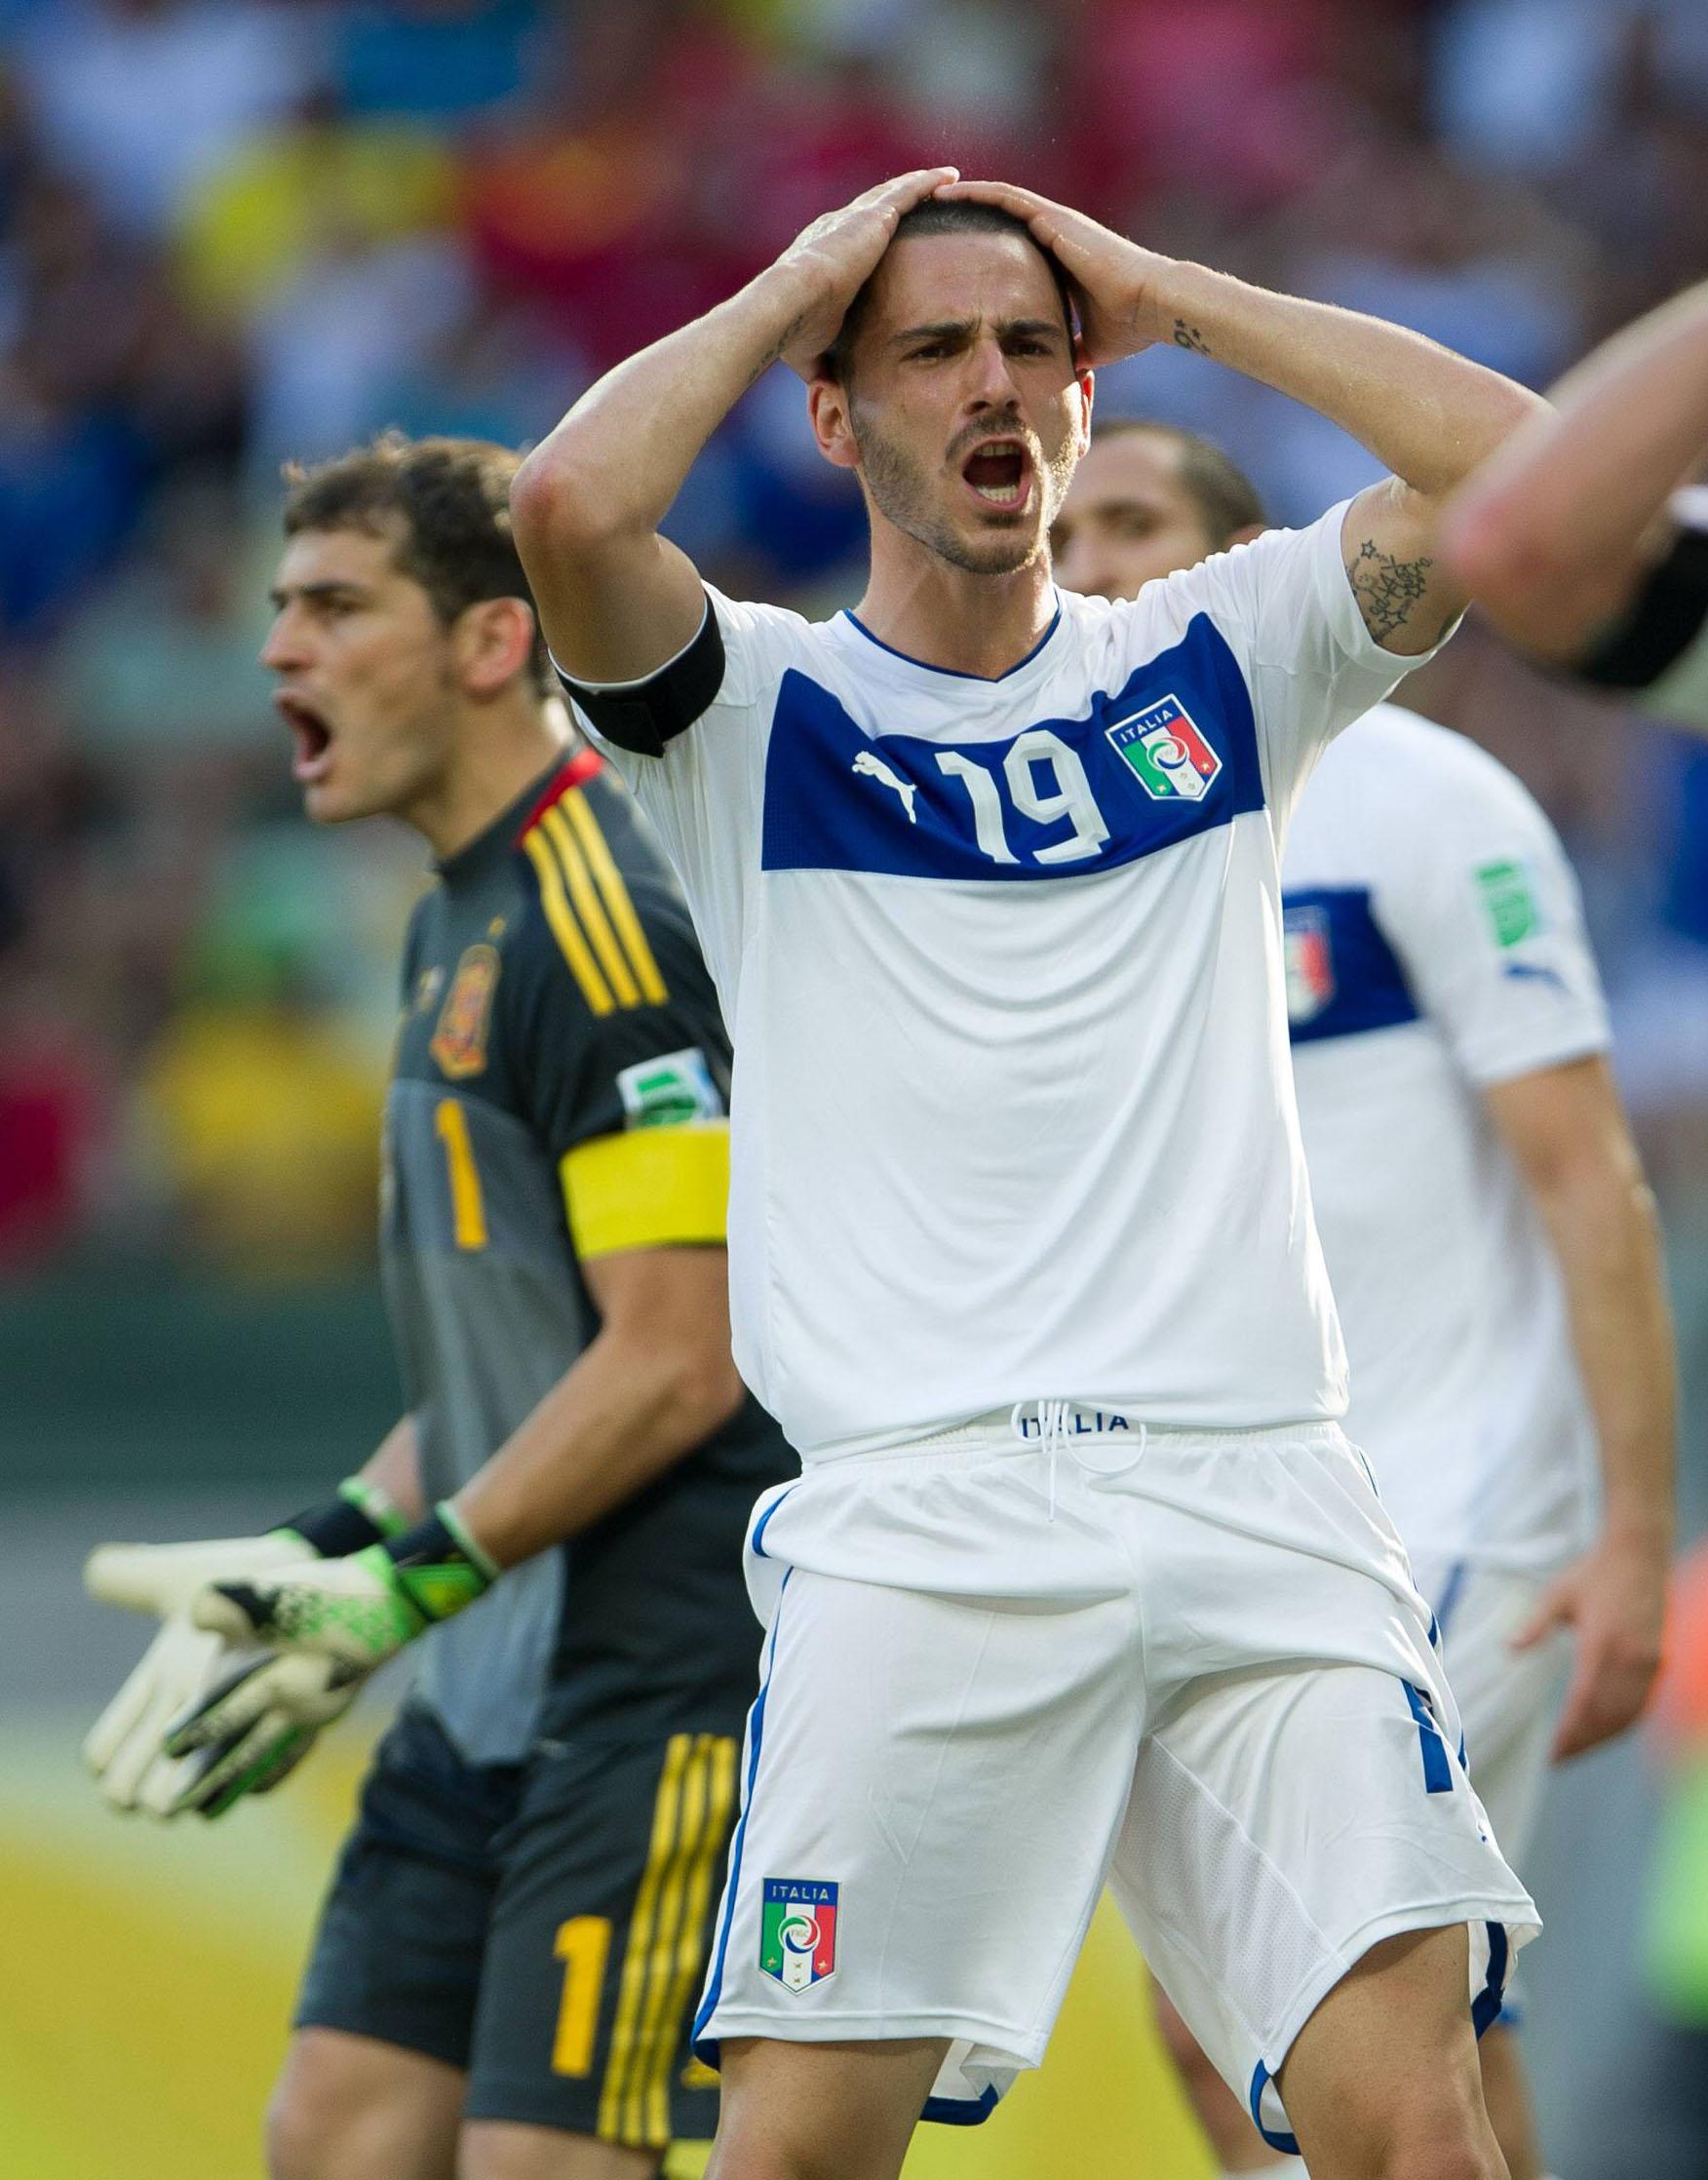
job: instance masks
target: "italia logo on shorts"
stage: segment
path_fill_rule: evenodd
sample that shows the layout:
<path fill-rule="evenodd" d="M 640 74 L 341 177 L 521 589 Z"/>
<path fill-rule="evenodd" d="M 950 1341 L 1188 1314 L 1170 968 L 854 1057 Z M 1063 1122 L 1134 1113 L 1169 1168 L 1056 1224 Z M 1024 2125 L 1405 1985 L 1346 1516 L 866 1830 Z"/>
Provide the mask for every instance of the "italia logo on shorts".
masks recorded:
<path fill-rule="evenodd" d="M 1201 800 L 1222 770 L 1222 760 L 1172 693 L 1106 728 L 1106 739 L 1134 772 L 1147 796 L 1154 799 Z"/>
<path fill-rule="evenodd" d="M 835 1968 L 838 1885 L 820 1881 L 766 1879 L 762 1888 L 759 1968 L 791 1991 L 806 1990 L 829 1977 Z"/>

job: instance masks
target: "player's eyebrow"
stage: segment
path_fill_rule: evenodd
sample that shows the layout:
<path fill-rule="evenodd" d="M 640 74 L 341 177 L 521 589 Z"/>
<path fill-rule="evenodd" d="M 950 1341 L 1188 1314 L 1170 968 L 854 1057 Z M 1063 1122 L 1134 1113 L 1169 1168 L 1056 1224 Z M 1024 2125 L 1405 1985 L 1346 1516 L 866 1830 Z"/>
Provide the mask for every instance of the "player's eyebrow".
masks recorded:
<path fill-rule="evenodd" d="M 359 600 L 369 595 L 364 587 L 354 582 L 330 579 L 289 587 L 273 586 L 266 595 L 275 611 L 282 611 L 292 600 L 325 601 L 335 599 Z"/>
<path fill-rule="evenodd" d="M 952 340 L 969 336 L 979 322 L 969 318 L 917 325 L 904 329 L 890 336 L 889 346 L 901 346 L 917 342 Z M 1046 318 L 1029 317 L 993 320 L 993 330 L 999 339 L 1020 335 L 1054 337 L 1066 341 L 1065 330 L 1059 322 Z"/>

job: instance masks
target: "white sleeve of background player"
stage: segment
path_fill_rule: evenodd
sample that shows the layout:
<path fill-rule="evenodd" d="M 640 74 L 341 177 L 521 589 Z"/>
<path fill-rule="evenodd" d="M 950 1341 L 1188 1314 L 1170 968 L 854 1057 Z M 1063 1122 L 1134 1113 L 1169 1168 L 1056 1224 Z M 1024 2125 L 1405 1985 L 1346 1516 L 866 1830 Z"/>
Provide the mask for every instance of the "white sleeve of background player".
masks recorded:
<path fill-rule="evenodd" d="M 1444 732 L 1431 738 L 1425 761 L 1407 769 L 1405 792 L 1380 798 L 1384 811 L 1367 843 L 1379 877 L 1372 900 L 1376 919 L 1398 954 L 1418 1006 L 1442 1031 L 1465 1077 L 1482 1088 L 1606 1050 L 1611 1038 L 1600 979 L 1584 926 L 1579 887 L 1557 835 L 1535 800 L 1515 777 L 1475 745 Z"/>
<path fill-rule="evenodd" d="M 1169 580 L 1183 587 L 1182 603 L 1190 610 L 1206 610 L 1235 653 L 1251 694 L 1266 795 L 1278 828 L 1283 834 L 1295 800 L 1324 748 L 1337 734 L 1388 695 L 1401 679 L 1435 653 L 1402 656 L 1381 647 L 1367 630 L 1345 570 L 1341 533 L 1348 502 L 1338 504 L 1305 529 L 1271 530 Z"/>

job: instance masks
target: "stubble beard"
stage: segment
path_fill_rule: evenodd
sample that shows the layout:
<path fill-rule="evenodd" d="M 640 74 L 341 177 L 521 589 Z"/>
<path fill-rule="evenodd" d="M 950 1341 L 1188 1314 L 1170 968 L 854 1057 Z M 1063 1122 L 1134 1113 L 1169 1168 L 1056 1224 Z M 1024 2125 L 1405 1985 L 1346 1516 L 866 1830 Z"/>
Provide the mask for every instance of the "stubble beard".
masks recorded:
<path fill-rule="evenodd" d="M 358 770 L 345 789 L 343 805 L 321 814 L 305 799 L 306 812 L 317 824 L 339 825 L 389 816 L 419 831 L 418 814 L 444 797 L 450 769 L 451 732 L 449 719 L 456 686 L 447 661 L 440 660 L 432 684 L 400 716 L 406 721 L 386 736 L 392 746 L 371 758 L 366 778 Z"/>
<path fill-rule="evenodd" d="M 1046 555 L 1050 525 L 1065 498 L 1077 459 L 1070 435 L 1055 454 L 1036 465 L 1035 489 L 1041 502 L 1041 521 L 1029 510 L 1029 527 L 968 535 L 956 527 L 935 501 L 931 475 L 912 453 L 882 434 L 868 411 L 863 417 L 855 408 L 849 418 L 861 459 L 861 475 L 873 506 L 892 525 L 955 568 L 977 575 L 997 576 L 1019 572 Z M 990 426 L 990 437 L 1009 432 L 1037 448 L 1036 437 L 1011 418 Z"/>

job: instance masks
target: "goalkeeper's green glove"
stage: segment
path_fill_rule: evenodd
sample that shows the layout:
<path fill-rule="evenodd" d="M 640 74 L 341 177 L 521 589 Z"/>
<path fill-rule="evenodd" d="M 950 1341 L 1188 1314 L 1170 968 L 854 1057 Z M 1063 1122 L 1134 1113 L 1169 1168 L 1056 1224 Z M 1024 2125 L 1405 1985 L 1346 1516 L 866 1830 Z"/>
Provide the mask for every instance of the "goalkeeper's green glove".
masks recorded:
<path fill-rule="evenodd" d="M 340 1484 L 335 1495 L 259 1536 L 200 1540 L 174 1544 L 103 1544 L 94 1549 L 85 1565 L 87 1593 L 100 1601 L 165 1617 L 188 1604 L 210 1582 L 246 1580 L 307 1560 L 340 1558 L 404 1532 L 408 1522 L 385 1492 L 362 1477 L 353 1477 Z"/>
<path fill-rule="evenodd" d="M 225 1676 L 166 1736 L 168 1760 L 202 1764 L 175 1805 L 215 1816 L 245 1792 L 265 1791 L 299 1759 L 301 1745 L 347 1705 L 369 1674 L 429 1626 L 457 1613 L 485 1592 L 499 1572 L 446 1501 L 413 1531 L 341 1560 L 294 1566 L 249 1581 L 212 1583 L 193 1600 L 190 1614 L 196 1625 L 223 1641 L 275 1645 L 269 1653 Z"/>
<path fill-rule="evenodd" d="M 86 1736 L 82 1753 L 104 1800 L 120 1812 L 141 1810 L 159 1818 L 173 1813 L 199 1766 L 168 1759 L 163 1750 L 164 1735 L 175 1720 L 222 1677 L 231 1656 L 222 1640 L 191 1625 L 186 1608 L 173 1613 L 163 1622 L 140 1660 Z"/>
<path fill-rule="evenodd" d="M 211 1759 L 205 1751 L 187 1760 L 169 1757 L 162 1748 L 166 1728 L 230 1677 L 232 1655 L 218 1636 L 192 1624 L 189 1604 L 211 1579 L 252 1579 L 319 1558 L 356 1551 L 405 1528 L 405 1519 L 385 1493 L 363 1478 L 352 1478 L 330 1499 L 262 1536 L 166 1545 L 106 1544 L 95 1550 L 85 1568 L 88 1593 L 103 1601 L 160 1615 L 164 1623 L 138 1664 L 89 1733 L 82 1754 L 110 1806 L 125 1811 L 140 1809 L 162 1817 L 195 1806 L 212 1814 L 230 1805 L 235 1793 L 213 1807 L 204 1785 Z M 255 1763 L 250 1792 L 275 1783 L 308 1750 L 311 1732 L 273 1754 L 290 1762 Z"/>
<path fill-rule="evenodd" d="M 173 1772 L 174 1797 L 163 1813 L 173 1815 L 193 1811 L 211 1819 L 223 1813 L 244 1796 L 271 1791 L 306 1756 L 319 1732 L 350 1707 L 368 1676 L 336 1660 L 300 1654 L 252 1653 L 233 1665 L 233 1653 L 218 1636 L 201 1635 L 218 1647 L 222 1667 L 193 1706 L 168 1726 L 159 1762 Z"/>
<path fill-rule="evenodd" d="M 214 1579 L 190 1603 L 193 1624 L 236 1644 L 263 1643 L 277 1652 L 330 1658 L 366 1676 L 432 1625 L 465 1609 L 488 1588 L 500 1570 L 464 1526 L 451 1501 L 442 1501 L 429 1518 L 401 1536 L 339 1560 L 298 1564 L 249 1578 Z"/>

